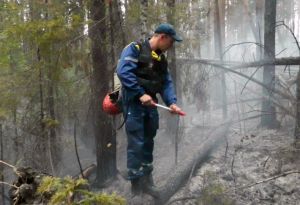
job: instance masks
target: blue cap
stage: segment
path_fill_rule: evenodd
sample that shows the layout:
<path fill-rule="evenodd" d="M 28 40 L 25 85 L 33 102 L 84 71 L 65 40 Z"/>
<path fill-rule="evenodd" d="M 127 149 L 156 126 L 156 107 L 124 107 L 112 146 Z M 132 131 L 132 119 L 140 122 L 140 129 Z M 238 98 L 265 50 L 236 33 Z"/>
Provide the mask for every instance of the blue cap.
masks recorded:
<path fill-rule="evenodd" d="M 182 37 L 177 34 L 176 33 L 176 32 L 174 28 L 171 24 L 165 23 L 160 24 L 155 30 L 155 33 L 163 33 L 171 36 L 175 41 L 180 42 L 183 40 Z"/>

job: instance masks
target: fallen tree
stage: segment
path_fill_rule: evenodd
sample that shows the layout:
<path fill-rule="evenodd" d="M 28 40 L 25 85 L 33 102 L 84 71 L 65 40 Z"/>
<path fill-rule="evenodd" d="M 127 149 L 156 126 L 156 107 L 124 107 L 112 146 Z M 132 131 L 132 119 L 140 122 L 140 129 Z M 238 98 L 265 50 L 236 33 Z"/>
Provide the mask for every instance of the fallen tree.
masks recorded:
<path fill-rule="evenodd" d="M 253 82 L 259 85 L 268 90 L 272 91 L 272 92 L 281 96 L 285 98 L 290 100 L 291 102 L 295 102 L 296 100 L 294 96 L 289 95 L 282 91 L 277 89 L 273 89 L 269 88 L 269 86 L 250 76 L 244 74 L 233 69 L 235 69 L 249 67 L 253 67 L 256 65 L 266 65 L 262 63 L 264 62 L 271 63 L 275 64 L 276 60 L 282 63 L 283 62 L 287 61 L 287 59 L 294 59 L 292 58 L 282 58 L 286 61 L 280 61 L 280 59 L 276 59 L 275 61 L 261 61 L 237 65 L 230 67 L 226 67 L 225 65 L 208 60 L 201 59 L 195 60 L 197 59 L 191 59 L 191 62 L 196 63 L 200 63 L 204 64 L 211 65 L 229 72 L 236 74 Z M 299 65 L 300 63 L 300 57 L 295 59 L 297 59 L 297 63 L 299 59 Z M 280 64 L 283 65 L 285 64 Z"/>
<path fill-rule="evenodd" d="M 181 63 L 198 64 L 204 64 L 213 66 L 238 75 L 251 81 L 276 94 L 277 94 L 291 101 L 291 103 L 296 105 L 296 115 L 290 115 L 296 118 L 294 137 L 295 135 L 295 143 L 298 147 L 300 136 L 300 131 L 299 127 L 300 123 L 300 110 L 299 112 L 300 88 L 299 89 L 300 84 L 299 82 L 300 76 L 299 71 L 298 71 L 296 83 L 296 97 L 285 93 L 280 90 L 272 88 L 262 82 L 259 81 L 251 76 L 248 76 L 242 73 L 234 70 L 239 69 L 253 67 L 260 67 L 266 65 L 286 65 L 284 66 L 293 65 L 300 65 L 300 56 L 296 57 L 278 58 L 272 60 L 263 60 L 252 62 L 246 62 L 248 63 L 240 62 L 231 62 L 221 61 L 206 59 L 177 59 L 177 61 Z M 293 36 L 295 40 L 300 53 L 300 47 L 298 42 L 295 36 L 292 31 Z M 281 108 L 287 111 L 282 105 Z"/>
<path fill-rule="evenodd" d="M 228 131 L 232 121 L 227 122 L 212 129 L 211 130 L 206 139 L 195 153 L 191 153 L 191 157 L 184 160 L 179 167 L 176 167 L 165 181 L 163 185 L 154 190 L 149 187 L 146 188 L 147 193 L 153 197 L 153 203 L 158 205 L 166 203 L 184 184 L 188 181 L 189 177 L 195 169 L 199 168 L 202 164 L 208 160 L 210 153 L 214 150 L 225 141 Z"/>
<path fill-rule="evenodd" d="M 283 58 L 277 58 L 274 60 L 264 60 L 249 62 L 228 61 L 215 60 L 211 59 L 194 59 L 178 58 L 177 61 L 181 63 L 196 64 L 203 64 L 215 66 L 232 66 L 229 68 L 233 69 L 237 69 L 253 67 L 260 67 L 266 65 L 300 65 L 300 57 L 287 57 Z"/>

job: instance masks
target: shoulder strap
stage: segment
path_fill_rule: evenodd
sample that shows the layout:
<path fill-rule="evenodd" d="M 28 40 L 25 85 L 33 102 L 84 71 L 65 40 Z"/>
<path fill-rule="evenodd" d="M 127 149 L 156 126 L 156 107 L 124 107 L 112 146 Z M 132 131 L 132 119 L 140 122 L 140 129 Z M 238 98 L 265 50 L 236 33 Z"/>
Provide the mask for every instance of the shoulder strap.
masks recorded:
<path fill-rule="evenodd" d="M 144 42 L 136 42 L 138 47 L 139 47 L 140 52 L 139 55 L 138 59 L 139 63 L 150 63 L 152 60 L 151 56 L 151 52 L 146 46 Z"/>

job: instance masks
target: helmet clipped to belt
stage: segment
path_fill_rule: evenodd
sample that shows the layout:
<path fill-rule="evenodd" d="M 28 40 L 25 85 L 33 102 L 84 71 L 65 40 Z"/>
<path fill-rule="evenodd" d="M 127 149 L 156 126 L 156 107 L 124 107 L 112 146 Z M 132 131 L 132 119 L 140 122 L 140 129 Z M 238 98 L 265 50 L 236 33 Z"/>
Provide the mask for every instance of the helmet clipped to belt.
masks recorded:
<path fill-rule="evenodd" d="M 116 115 L 122 113 L 121 105 L 121 101 L 118 99 L 120 99 L 119 94 L 120 91 L 119 90 L 111 93 L 108 93 L 105 97 L 102 104 L 103 111 L 108 114 L 112 115 Z"/>

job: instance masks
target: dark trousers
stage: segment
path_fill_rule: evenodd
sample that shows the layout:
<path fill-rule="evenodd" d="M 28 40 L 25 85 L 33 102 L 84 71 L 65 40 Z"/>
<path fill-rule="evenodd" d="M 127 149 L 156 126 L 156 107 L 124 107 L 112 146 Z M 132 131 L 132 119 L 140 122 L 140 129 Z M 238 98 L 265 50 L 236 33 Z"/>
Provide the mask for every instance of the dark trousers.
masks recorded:
<path fill-rule="evenodd" d="M 150 174 L 152 170 L 154 140 L 158 127 L 159 121 L 158 110 L 154 107 L 144 106 L 138 101 L 131 101 L 126 107 L 124 115 L 127 115 L 125 125 L 127 136 L 128 141 L 127 152 L 127 159 L 128 177 L 130 180 L 138 178 L 147 174 Z"/>

